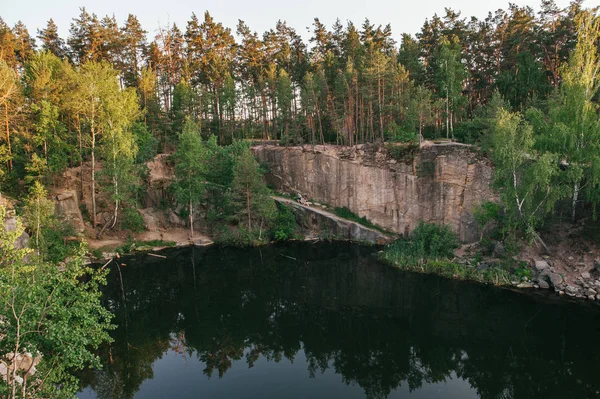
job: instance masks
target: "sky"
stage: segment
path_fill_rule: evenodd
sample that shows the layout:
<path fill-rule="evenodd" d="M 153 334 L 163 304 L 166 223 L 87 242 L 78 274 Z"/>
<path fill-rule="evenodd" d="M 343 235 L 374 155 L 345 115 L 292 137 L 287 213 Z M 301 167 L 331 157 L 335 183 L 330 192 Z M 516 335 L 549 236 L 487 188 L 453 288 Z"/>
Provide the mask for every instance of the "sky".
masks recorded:
<path fill-rule="evenodd" d="M 375 25 L 391 23 L 394 39 L 399 42 L 402 33 L 407 32 L 413 34 L 418 32 L 426 19 L 436 14 L 443 15 L 445 6 L 462 12 L 462 16 L 484 18 L 489 11 L 508 8 L 509 0 L 305 0 L 288 1 L 276 0 L 218 0 L 214 1 L 196 0 L 108 0 L 97 1 L 66 0 L 0 0 L 0 15 L 11 27 L 19 20 L 24 22 L 32 36 L 36 35 L 37 29 L 43 28 L 49 18 L 53 18 L 62 37 L 66 38 L 72 19 L 78 16 L 80 12 L 79 8 L 85 6 L 88 12 L 96 14 L 100 17 L 114 14 L 121 26 L 130 13 L 135 14 L 149 34 L 149 38 L 154 37 L 159 26 L 163 26 L 170 22 L 175 23 L 183 30 L 193 11 L 201 20 L 205 10 L 210 12 L 214 19 L 235 31 L 239 19 L 244 20 L 252 30 L 261 33 L 274 27 L 277 20 L 284 20 L 306 39 L 310 36 L 307 29 L 317 17 L 330 28 L 337 18 L 344 22 L 349 20 L 360 26 L 366 17 Z M 530 5 L 537 11 L 542 0 L 512 0 L 511 2 L 521 6 Z M 588 7 L 600 5 L 600 0 L 586 0 L 584 6 Z M 559 7 L 566 7 L 571 0 L 554 0 Z"/>

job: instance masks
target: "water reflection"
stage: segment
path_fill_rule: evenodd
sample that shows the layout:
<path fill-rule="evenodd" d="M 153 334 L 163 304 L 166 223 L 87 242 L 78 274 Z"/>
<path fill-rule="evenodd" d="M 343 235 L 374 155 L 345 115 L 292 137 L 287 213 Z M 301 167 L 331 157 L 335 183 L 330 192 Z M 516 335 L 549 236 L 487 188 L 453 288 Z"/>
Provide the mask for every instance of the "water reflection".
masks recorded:
<path fill-rule="evenodd" d="M 133 398 L 144 382 L 162 375 L 160 381 L 168 381 L 173 396 L 186 397 L 180 382 L 196 384 L 196 391 L 211 397 L 264 397 L 251 389 L 251 383 L 274 384 L 281 378 L 306 379 L 307 384 L 296 386 L 304 392 L 288 390 L 289 397 L 345 396 L 377 398 L 404 397 L 417 390 L 443 392 L 439 397 L 464 398 L 469 392 L 485 399 L 530 398 L 594 398 L 600 396 L 598 333 L 600 329 L 600 313 L 595 305 L 563 303 L 487 287 L 401 272 L 376 262 L 368 253 L 373 250 L 344 244 L 299 244 L 250 250 L 218 249 L 171 251 L 167 260 L 149 257 L 128 260 L 121 277 L 116 270 L 111 273 L 105 301 L 115 314 L 119 328 L 112 334 L 116 341 L 102 349 L 104 369 L 83 375 L 87 397 L 92 390 L 98 398 Z M 308 384 L 310 376 L 331 382 L 323 385 Z M 204 387 L 208 377 L 224 383 Z M 174 371 L 174 364 L 185 365 L 185 371 Z"/>

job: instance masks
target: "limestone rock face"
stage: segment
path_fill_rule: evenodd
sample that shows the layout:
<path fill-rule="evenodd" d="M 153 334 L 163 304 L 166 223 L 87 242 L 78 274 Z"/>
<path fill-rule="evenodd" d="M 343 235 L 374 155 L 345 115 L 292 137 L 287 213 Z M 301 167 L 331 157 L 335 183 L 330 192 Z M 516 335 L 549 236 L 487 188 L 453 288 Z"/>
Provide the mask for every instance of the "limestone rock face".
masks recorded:
<path fill-rule="evenodd" d="M 469 147 L 457 144 L 431 145 L 394 159 L 384 146 L 363 145 L 352 147 L 321 146 L 283 147 L 264 145 L 252 147 L 259 162 L 269 164 L 268 182 L 280 192 L 301 193 L 318 202 L 322 202 L 335 207 L 346 207 L 356 214 L 388 230 L 405 235 L 412 231 L 421 221 L 449 225 L 463 242 L 473 242 L 479 238 L 479 228 L 473 216 L 474 207 L 486 201 L 497 201 L 497 197 L 491 188 L 493 170 L 489 161 L 482 159 Z"/>
<path fill-rule="evenodd" d="M 55 196 L 55 214 L 66 222 L 71 224 L 77 232 L 83 232 L 85 227 L 78 201 L 78 197 L 76 191 L 62 191 Z"/>
<path fill-rule="evenodd" d="M 297 203 L 288 199 L 277 197 L 275 200 L 291 209 L 296 219 L 297 226 L 302 230 L 304 234 L 310 235 L 317 233 L 334 238 L 339 238 L 357 241 L 367 242 L 380 245 L 386 244 L 392 241 L 390 237 L 376 230 L 361 225 L 355 222 L 340 218 L 330 213 L 314 207 L 307 207 Z"/>
<path fill-rule="evenodd" d="M 145 207 L 155 207 L 160 205 L 162 199 L 166 198 L 166 191 L 168 187 L 173 181 L 175 177 L 173 167 L 169 162 L 169 158 L 170 154 L 159 154 L 154 157 L 154 159 L 146 163 L 149 172 L 148 179 L 148 188 L 145 193 L 143 200 Z"/>
<path fill-rule="evenodd" d="M 15 241 L 14 246 L 17 249 L 23 249 L 27 247 L 30 236 L 24 231 L 19 238 Z M 13 216 L 4 219 L 4 225 L 5 231 L 10 232 L 17 230 L 17 218 Z"/>

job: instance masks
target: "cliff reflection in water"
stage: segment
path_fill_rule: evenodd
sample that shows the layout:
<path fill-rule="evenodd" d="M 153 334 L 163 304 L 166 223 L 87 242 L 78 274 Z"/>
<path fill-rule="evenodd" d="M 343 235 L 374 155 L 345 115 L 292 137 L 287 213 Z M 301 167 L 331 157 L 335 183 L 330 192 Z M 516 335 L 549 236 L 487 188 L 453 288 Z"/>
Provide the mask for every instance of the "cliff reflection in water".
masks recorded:
<path fill-rule="evenodd" d="M 409 387 L 410 391 L 440 382 L 462 379 L 482 398 L 591 398 L 600 396 L 600 349 L 596 342 L 600 328 L 600 313 L 596 305 L 563 303 L 483 286 L 405 273 L 378 263 L 369 254 L 372 249 L 342 244 L 311 244 L 299 243 L 260 249 L 242 250 L 217 248 L 171 251 L 167 260 L 148 257 L 127 260 L 121 277 L 113 266 L 106 291 L 106 303 L 115 313 L 114 343 L 102 349 L 103 370 L 87 373 L 82 380 L 100 398 L 133 398 L 143 382 L 154 378 L 153 367 L 168 353 L 177 352 L 184 361 L 201 363 L 205 376 L 196 375 L 197 380 L 220 376 L 226 381 L 228 371 L 234 363 L 244 362 L 251 368 L 259 359 L 289 364 L 282 359 L 306 358 L 305 377 L 318 376 L 326 370 L 340 374 L 342 380 L 369 398 L 385 398 L 400 387 Z M 240 397 L 252 397 L 252 392 L 240 390 Z M 173 397 L 182 397 L 174 386 Z M 445 397 L 460 398 L 450 392 Z"/>

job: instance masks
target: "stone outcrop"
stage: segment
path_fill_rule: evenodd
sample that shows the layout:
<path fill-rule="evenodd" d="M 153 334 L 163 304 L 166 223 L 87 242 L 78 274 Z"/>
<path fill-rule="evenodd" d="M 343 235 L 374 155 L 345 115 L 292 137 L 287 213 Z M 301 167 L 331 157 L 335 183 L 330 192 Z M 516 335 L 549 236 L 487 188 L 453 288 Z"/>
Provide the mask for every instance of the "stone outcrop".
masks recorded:
<path fill-rule="evenodd" d="M 389 231 L 406 235 L 421 222 L 448 224 L 457 234 L 462 242 L 475 242 L 480 236 L 479 227 L 473 216 L 474 206 L 497 198 L 491 187 L 493 172 L 491 164 L 468 146 L 450 143 L 438 145 L 431 144 L 420 149 L 405 150 L 401 147 L 387 149 L 383 146 L 363 145 L 353 147 L 321 146 L 284 147 L 261 145 L 253 147 L 254 153 L 261 163 L 267 164 L 270 170 L 267 174 L 268 183 L 278 191 L 295 194 L 299 192 L 318 202 L 325 203 L 333 207 L 346 207 L 356 214 Z"/>
<path fill-rule="evenodd" d="M 22 249 L 27 248 L 30 237 L 24 230 L 23 232 L 17 239 L 14 243 L 14 247 L 17 249 Z M 17 230 L 17 217 L 14 216 L 14 212 L 12 212 L 13 216 L 7 217 L 4 221 L 4 227 L 5 231 L 10 232 Z"/>
<path fill-rule="evenodd" d="M 376 230 L 346 219 L 341 218 L 317 207 L 307 207 L 289 199 L 278 197 L 274 197 L 276 201 L 288 207 L 294 214 L 298 226 L 305 235 L 312 236 L 314 235 L 355 241 L 359 241 L 382 245 L 392 241 L 391 237 Z"/>
<path fill-rule="evenodd" d="M 65 222 L 71 224 L 75 231 L 79 233 L 83 232 L 85 227 L 81 211 L 79 205 L 77 192 L 68 190 L 58 193 L 55 197 L 55 214 Z"/>

